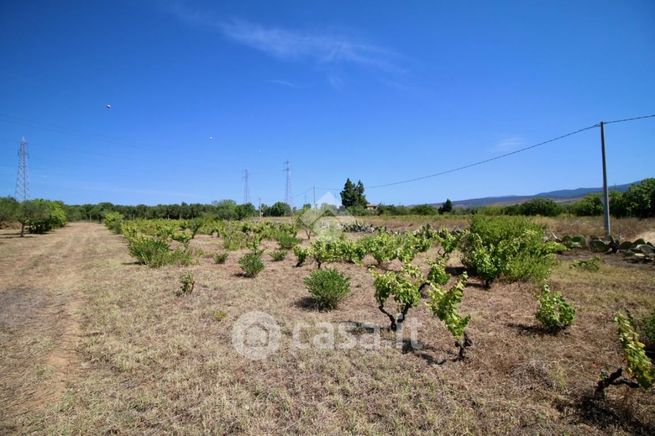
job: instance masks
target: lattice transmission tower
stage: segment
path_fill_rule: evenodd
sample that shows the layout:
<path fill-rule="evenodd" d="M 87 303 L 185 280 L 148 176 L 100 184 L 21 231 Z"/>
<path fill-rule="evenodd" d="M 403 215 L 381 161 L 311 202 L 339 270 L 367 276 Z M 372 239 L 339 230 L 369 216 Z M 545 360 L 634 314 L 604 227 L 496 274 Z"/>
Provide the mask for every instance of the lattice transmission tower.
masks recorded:
<path fill-rule="evenodd" d="M 243 178 L 244 182 L 244 190 L 243 194 L 244 198 L 243 203 L 246 204 L 250 202 L 249 181 L 249 173 L 248 169 L 245 169 Z"/>
<path fill-rule="evenodd" d="M 290 163 L 288 160 L 284 162 L 284 168 L 283 170 L 286 174 L 285 201 L 285 203 L 292 207 L 292 202 L 291 179 L 291 170 Z"/>
<path fill-rule="evenodd" d="M 24 201 L 28 199 L 29 195 L 28 164 L 27 160 L 28 156 L 27 147 L 28 143 L 25 137 L 22 137 L 20 144 L 18 155 L 19 155 L 19 161 L 17 175 L 15 196 L 18 201 Z"/>

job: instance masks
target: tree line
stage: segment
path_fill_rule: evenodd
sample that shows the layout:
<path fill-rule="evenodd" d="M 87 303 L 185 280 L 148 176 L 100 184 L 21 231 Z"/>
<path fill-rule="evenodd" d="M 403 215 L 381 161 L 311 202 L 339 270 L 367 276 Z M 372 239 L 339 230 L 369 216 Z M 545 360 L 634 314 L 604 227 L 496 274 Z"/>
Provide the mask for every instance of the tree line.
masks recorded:
<path fill-rule="evenodd" d="M 308 203 L 298 210 L 283 202 L 277 202 L 271 205 L 261 204 L 259 208 L 250 203 L 238 204 L 232 200 L 217 201 L 209 204 L 191 203 L 152 205 L 117 205 L 106 202 L 94 204 L 67 205 L 62 202 L 39 199 L 21 203 L 11 197 L 1 197 L 0 202 L 0 223 L 15 222 L 20 224 L 22 233 L 27 230 L 33 233 L 43 232 L 64 225 L 66 221 L 102 221 L 108 212 L 119 212 L 127 219 L 145 218 L 174 219 L 191 219 L 203 216 L 210 216 L 227 220 L 240 220 L 256 216 L 275 217 L 291 216 L 312 207 Z M 441 214 L 463 214 L 546 216 L 558 216 L 564 214 L 579 216 L 598 216 L 603 214 L 603 205 L 600 194 L 592 194 L 572 203 L 564 204 L 545 198 L 535 198 L 524 203 L 505 206 L 487 206 L 476 208 L 454 208 L 449 198 L 440 206 L 425 204 L 410 206 L 381 204 L 373 206 L 366 201 L 364 184 L 360 181 L 354 183 L 348 178 L 341 193 L 341 208 L 334 205 L 319 205 L 330 208 L 334 213 L 346 213 L 352 215 L 387 215 L 391 216 L 414 215 L 435 216 Z M 642 218 L 655 217 L 655 178 L 648 178 L 630 186 L 626 192 L 610 191 L 610 212 L 615 217 L 633 217 Z"/>

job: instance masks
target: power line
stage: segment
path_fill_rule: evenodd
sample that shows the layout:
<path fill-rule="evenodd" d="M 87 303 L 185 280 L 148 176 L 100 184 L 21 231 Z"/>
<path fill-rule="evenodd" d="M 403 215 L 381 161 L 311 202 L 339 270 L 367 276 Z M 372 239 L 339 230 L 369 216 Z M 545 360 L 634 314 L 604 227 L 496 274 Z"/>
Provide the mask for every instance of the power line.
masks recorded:
<path fill-rule="evenodd" d="M 609 121 L 605 121 L 604 124 L 611 124 L 632 121 L 644 119 L 651 118 L 655 117 L 655 113 L 651 115 L 647 115 L 629 118 L 622 119 Z"/>
<path fill-rule="evenodd" d="M 532 149 L 560 140 L 588 130 L 598 127 L 600 124 L 596 124 L 570 132 L 542 142 L 525 147 L 491 158 L 475 162 L 461 166 L 436 173 L 430 174 L 423 176 L 382 184 L 369 186 L 368 189 L 373 189 L 397 185 L 418 181 L 443 175 L 459 171 L 484 164 L 493 161 L 498 160 L 513 155 Z"/>

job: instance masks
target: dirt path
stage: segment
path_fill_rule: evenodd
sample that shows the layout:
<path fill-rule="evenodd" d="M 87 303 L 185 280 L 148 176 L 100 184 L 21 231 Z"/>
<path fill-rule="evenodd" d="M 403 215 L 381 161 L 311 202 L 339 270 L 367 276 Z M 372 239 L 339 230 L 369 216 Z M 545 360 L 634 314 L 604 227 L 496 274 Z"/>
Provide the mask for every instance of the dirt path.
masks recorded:
<path fill-rule="evenodd" d="M 52 233 L 18 239 L 6 231 L 0 232 L 0 351 L 0 432 L 21 430 L 21 417 L 27 413 L 37 412 L 47 403 L 58 400 L 68 384 L 74 382 L 79 370 L 79 364 L 75 351 L 76 344 L 80 336 L 80 326 L 77 311 L 83 303 L 81 288 L 92 269 L 92 263 L 102 258 L 104 244 L 107 239 L 107 231 L 97 224 L 75 223 Z"/>

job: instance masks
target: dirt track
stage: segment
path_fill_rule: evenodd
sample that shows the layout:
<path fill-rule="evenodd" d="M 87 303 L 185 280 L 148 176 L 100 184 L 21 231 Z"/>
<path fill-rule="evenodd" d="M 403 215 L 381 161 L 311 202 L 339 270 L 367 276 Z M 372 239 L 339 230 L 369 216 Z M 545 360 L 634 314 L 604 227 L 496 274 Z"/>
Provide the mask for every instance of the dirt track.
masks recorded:
<path fill-rule="evenodd" d="M 58 400 L 65 388 L 77 375 L 80 366 L 74 350 L 80 333 L 78 317 L 76 311 L 82 303 L 80 289 L 89 270 L 89 265 L 102 255 L 101 237 L 107 235 L 103 228 L 93 224 L 75 223 L 50 234 L 17 238 L 12 232 L 5 230 L 0 233 L 0 339 L 0 369 L 0 405 L 0 432 L 20 430 L 19 424 L 22 413 L 38 411 L 46 402 Z"/>

